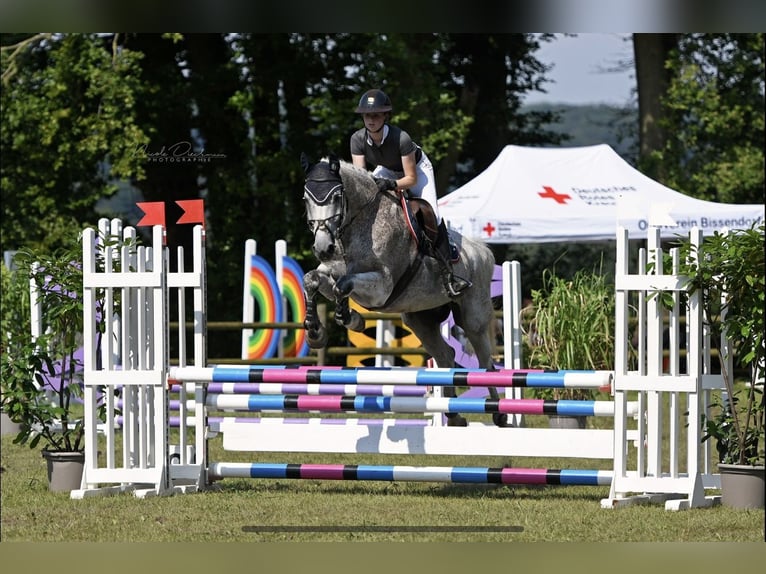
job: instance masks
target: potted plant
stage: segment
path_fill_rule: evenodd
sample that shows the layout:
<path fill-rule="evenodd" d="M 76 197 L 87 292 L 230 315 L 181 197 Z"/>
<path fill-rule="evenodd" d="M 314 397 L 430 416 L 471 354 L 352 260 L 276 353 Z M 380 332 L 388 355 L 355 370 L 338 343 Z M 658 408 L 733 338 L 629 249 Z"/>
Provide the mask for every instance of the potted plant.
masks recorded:
<path fill-rule="evenodd" d="M 0 354 L 5 355 L 7 336 L 12 327 L 18 325 L 19 321 L 20 310 L 28 307 L 28 292 L 26 301 L 22 292 L 14 287 L 14 282 L 18 280 L 18 274 L 14 274 L 7 265 L 12 261 L 6 256 L 0 266 L 0 308 L 2 312 L 0 316 Z M 4 408 L 0 407 L 0 434 L 17 435 L 20 429 L 20 425 L 11 421 Z M 2 399 L 0 395 L 0 405 L 2 405 Z"/>
<path fill-rule="evenodd" d="M 577 271 L 571 280 L 556 276 L 554 272 L 545 269 L 541 289 L 532 291 L 532 316 L 526 336 L 529 353 L 528 367 L 535 368 L 574 370 L 609 370 L 613 368 L 614 358 L 614 292 L 607 284 L 603 274 L 596 272 Z M 585 400 L 595 398 L 595 392 L 589 389 L 535 389 L 535 397 L 556 400 Z M 586 417 L 550 417 L 550 426 L 585 428 Z"/>
<path fill-rule="evenodd" d="M 723 503 L 727 506 L 764 508 L 764 417 L 764 377 L 766 362 L 764 303 L 766 296 L 764 253 L 764 223 L 723 234 L 718 232 L 704 241 L 695 256 L 688 259 L 684 273 L 688 276 L 691 290 L 701 290 L 704 320 L 711 332 L 711 339 L 718 348 L 726 394 L 711 405 L 709 412 L 703 414 L 703 440 L 715 439 L 719 460 Z M 719 348 L 722 334 L 729 340 L 729 350 Z M 735 380 L 735 369 L 747 374 L 741 380 Z M 687 240 L 681 247 L 689 253 L 693 248 Z M 745 495 L 750 487 L 756 498 L 747 499 Z M 731 354 L 732 361 L 728 361 L 727 352 Z M 727 488 L 736 479 L 737 484 Z M 727 367 L 730 362 L 736 369 Z"/>
<path fill-rule="evenodd" d="M 16 255 L 14 277 L 7 282 L 8 291 L 3 294 L 3 330 L 0 397 L 3 411 L 21 428 L 13 442 L 35 448 L 42 443 L 42 455 L 48 462 L 50 490 L 70 490 L 78 487 L 82 471 L 84 434 L 81 406 L 76 399 L 81 395 L 80 377 L 81 363 L 78 354 L 81 347 L 82 319 L 82 278 L 80 241 L 74 239 L 50 253 L 22 248 Z M 30 327 L 31 319 L 30 291 L 35 291 L 43 332 L 33 340 Z M 65 473 L 76 474 L 69 482 L 55 474 L 58 459 Z"/>

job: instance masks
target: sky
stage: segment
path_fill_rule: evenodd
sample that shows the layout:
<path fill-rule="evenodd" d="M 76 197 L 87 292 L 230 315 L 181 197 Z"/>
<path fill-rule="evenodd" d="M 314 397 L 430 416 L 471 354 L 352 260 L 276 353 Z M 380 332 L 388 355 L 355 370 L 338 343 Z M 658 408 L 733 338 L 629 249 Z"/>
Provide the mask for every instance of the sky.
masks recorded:
<path fill-rule="evenodd" d="M 629 34 L 607 33 L 581 33 L 574 36 L 556 34 L 556 38 L 550 42 L 542 43 L 536 57 L 542 62 L 553 67 L 546 75 L 552 81 L 543 85 L 548 93 L 533 92 L 524 99 L 526 104 L 545 103 L 592 104 L 603 103 L 622 106 L 630 101 L 632 91 L 635 86 L 635 75 L 632 65 L 624 71 L 603 71 L 616 67 L 618 62 L 633 61 L 632 44 Z"/>

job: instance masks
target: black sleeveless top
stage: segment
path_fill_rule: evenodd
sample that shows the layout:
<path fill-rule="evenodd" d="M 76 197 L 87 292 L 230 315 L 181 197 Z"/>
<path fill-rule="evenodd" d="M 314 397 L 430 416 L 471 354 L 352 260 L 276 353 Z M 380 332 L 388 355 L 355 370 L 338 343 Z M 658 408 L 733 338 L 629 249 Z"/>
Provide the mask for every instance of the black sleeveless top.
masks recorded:
<path fill-rule="evenodd" d="M 416 163 L 420 160 L 422 153 L 419 147 L 412 140 L 407 132 L 395 126 L 388 125 L 389 131 L 381 146 L 370 145 L 367 140 L 367 128 L 362 128 L 353 133 L 350 139 L 350 150 L 352 155 L 363 155 L 369 167 L 373 168 L 379 165 L 403 175 L 403 167 L 401 157 L 416 151 Z"/>

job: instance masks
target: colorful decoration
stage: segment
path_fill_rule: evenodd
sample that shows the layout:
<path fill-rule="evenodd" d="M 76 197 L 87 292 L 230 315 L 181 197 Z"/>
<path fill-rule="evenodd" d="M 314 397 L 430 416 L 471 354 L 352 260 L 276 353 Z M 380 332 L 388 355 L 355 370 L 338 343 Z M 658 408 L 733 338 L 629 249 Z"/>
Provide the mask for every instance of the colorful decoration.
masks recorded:
<path fill-rule="evenodd" d="M 303 271 L 295 260 L 277 251 L 277 257 L 281 264 L 274 269 L 264 258 L 255 254 L 253 243 L 252 250 L 247 253 L 245 266 L 249 268 L 245 281 L 249 288 L 244 296 L 252 300 L 245 300 L 243 320 L 247 322 L 267 322 L 274 323 L 295 322 L 302 323 L 306 314 L 306 305 L 303 293 Z M 310 350 L 307 342 L 305 330 L 301 328 L 283 329 L 267 328 L 257 330 L 246 336 L 247 342 L 243 357 L 249 360 L 278 357 L 300 357 L 308 355 Z"/>
<path fill-rule="evenodd" d="M 282 294 L 286 303 L 283 309 L 283 321 L 303 322 L 306 314 L 306 304 L 303 291 L 303 272 L 297 261 L 285 255 L 282 259 Z M 309 347 L 304 329 L 287 329 L 283 342 L 283 356 L 290 357 L 300 357 L 309 355 Z"/>
<path fill-rule="evenodd" d="M 250 294 L 254 299 L 259 309 L 259 322 L 281 322 L 283 315 L 282 302 L 274 270 L 264 258 L 258 255 L 251 255 L 250 266 Z M 278 351 L 280 331 L 276 329 L 260 329 L 253 332 L 248 341 L 248 359 L 275 357 Z"/>

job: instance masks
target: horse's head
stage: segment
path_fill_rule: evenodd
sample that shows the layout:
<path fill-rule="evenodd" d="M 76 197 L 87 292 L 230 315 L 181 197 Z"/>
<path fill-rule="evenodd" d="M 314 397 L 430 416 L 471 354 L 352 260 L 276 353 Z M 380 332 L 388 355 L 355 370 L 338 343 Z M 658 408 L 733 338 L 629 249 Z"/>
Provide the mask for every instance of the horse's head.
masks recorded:
<path fill-rule="evenodd" d="M 311 164 L 306 154 L 301 154 L 301 164 L 306 174 L 304 189 L 304 197 L 307 221 L 314 238 L 312 248 L 315 255 L 320 261 L 330 261 L 336 254 L 336 240 L 345 215 L 346 205 L 342 180 L 340 174 L 340 163 L 336 155 L 321 160 L 315 164 Z"/>

